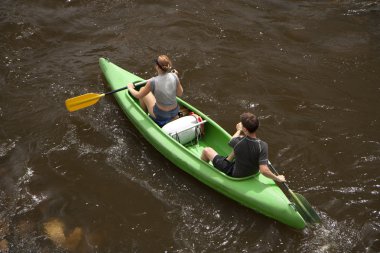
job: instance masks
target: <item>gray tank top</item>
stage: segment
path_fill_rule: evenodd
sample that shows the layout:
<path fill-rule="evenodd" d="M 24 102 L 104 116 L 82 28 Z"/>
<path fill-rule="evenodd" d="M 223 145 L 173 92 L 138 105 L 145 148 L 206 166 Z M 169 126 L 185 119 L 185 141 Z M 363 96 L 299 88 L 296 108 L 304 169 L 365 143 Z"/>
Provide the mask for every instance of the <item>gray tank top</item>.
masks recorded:
<path fill-rule="evenodd" d="M 169 106 L 177 104 L 176 99 L 177 85 L 179 84 L 179 80 L 177 76 L 175 74 L 171 73 L 166 73 L 162 75 L 159 75 L 150 79 L 150 84 L 152 92 L 155 96 L 156 100 L 159 105 Z"/>

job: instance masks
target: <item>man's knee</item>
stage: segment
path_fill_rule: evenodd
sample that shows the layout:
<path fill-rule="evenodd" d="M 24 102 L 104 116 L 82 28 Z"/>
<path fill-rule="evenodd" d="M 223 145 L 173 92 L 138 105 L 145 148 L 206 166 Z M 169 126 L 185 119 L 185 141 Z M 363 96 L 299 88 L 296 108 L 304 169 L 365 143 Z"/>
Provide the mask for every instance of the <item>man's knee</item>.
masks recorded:
<path fill-rule="evenodd" d="M 209 159 L 207 160 L 212 160 L 217 154 L 217 153 L 213 148 L 209 147 L 205 147 L 203 151 L 203 155 L 207 157 Z"/>
<path fill-rule="evenodd" d="M 203 155 L 204 153 L 207 157 L 212 151 L 212 148 L 208 147 L 205 147 L 203 150 Z"/>

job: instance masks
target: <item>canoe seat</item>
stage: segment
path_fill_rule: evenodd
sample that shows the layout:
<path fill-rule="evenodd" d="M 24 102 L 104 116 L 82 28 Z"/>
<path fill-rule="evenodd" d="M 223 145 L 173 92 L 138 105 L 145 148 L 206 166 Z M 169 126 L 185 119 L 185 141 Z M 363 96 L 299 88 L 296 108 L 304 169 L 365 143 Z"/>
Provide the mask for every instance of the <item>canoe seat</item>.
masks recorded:
<path fill-rule="evenodd" d="M 207 122 L 201 119 L 197 114 L 193 114 L 189 116 L 185 116 L 170 122 L 163 126 L 162 129 L 164 132 L 182 144 L 186 144 L 192 142 L 198 142 L 198 140 L 201 136 L 203 131 L 203 124 Z"/>

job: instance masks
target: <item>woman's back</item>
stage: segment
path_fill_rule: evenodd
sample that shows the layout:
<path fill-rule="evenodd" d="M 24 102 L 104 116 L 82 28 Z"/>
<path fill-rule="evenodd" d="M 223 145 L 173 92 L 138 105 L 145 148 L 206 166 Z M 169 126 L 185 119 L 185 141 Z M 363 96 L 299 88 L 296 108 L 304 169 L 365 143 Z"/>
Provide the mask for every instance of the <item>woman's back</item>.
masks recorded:
<path fill-rule="evenodd" d="M 168 106 L 175 105 L 176 103 L 177 86 L 179 83 L 178 77 L 175 74 L 171 73 L 166 73 L 152 78 L 150 81 L 151 89 L 156 99 L 156 101 L 159 105 Z"/>

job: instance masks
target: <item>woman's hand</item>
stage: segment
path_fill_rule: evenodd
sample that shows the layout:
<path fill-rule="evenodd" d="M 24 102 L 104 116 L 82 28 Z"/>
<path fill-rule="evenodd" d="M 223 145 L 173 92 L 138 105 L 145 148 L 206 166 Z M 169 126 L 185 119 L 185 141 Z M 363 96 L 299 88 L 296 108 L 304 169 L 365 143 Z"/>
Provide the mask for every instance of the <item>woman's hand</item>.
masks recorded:
<path fill-rule="evenodd" d="M 128 83 L 130 84 L 127 84 L 128 89 L 131 90 L 129 89 L 134 89 L 135 87 L 133 83 Z"/>

